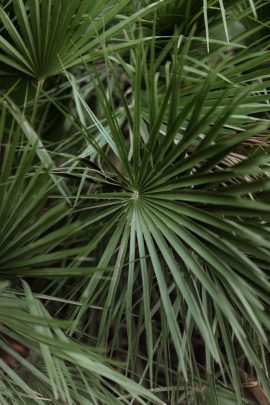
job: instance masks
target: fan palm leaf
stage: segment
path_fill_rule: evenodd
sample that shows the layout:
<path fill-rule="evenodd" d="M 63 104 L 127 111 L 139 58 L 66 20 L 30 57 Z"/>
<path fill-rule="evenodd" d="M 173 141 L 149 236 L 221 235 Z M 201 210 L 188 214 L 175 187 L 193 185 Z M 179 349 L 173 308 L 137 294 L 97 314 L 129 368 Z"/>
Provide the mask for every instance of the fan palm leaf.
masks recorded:
<path fill-rule="evenodd" d="M 261 190 L 267 190 L 269 186 L 269 155 L 267 150 L 249 153 L 234 164 L 226 164 L 227 159 L 246 141 L 256 134 L 267 132 L 268 123 L 241 126 L 241 132 L 224 130 L 224 126 L 256 87 L 250 86 L 231 96 L 229 105 L 225 107 L 226 93 L 219 101 L 224 104 L 223 113 L 217 112 L 219 105 L 212 105 L 206 114 L 203 109 L 216 79 L 207 78 L 199 91 L 187 102 L 177 95 L 178 71 L 183 59 L 179 56 L 174 63 L 178 68 L 172 68 L 169 83 L 163 101 L 154 100 L 152 91 L 146 92 L 147 105 L 156 106 L 150 121 L 145 123 L 148 133 L 143 139 L 141 133 L 143 120 L 141 86 L 143 70 L 140 66 L 142 55 L 139 50 L 133 90 L 134 107 L 127 114 L 127 119 L 131 121 L 128 137 L 124 136 L 117 119 L 117 115 L 104 93 L 100 81 L 97 89 L 107 121 L 106 139 L 116 159 L 121 162 L 121 169 L 117 168 L 98 145 L 88 138 L 105 166 L 94 175 L 91 162 L 82 161 L 88 168 L 83 181 L 96 175 L 113 177 L 114 181 L 111 191 L 96 190 L 84 196 L 82 200 L 92 202 L 96 210 L 101 209 L 104 214 L 103 220 L 108 222 L 108 240 L 98 266 L 106 266 L 114 262 L 114 272 L 110 283 L 102 281 L 98 274 L 93 277 L 82 296 L 84 304 L 73 316 L 75 328 L 88 306 L 95 303 L 95 292 L 100 284 L 108 291 L 101 319 L 99 338 L 100 344 L 105 344 L 108 338 L 110 326 L 135 309 L 132 297 L 138 283 L 142 283 L 142 313 L 147 345 L 150 381 L 153 377 L 154 337 L 153 325 L 157 308 L 164 311 L 169 332 L 165 332 L 166 339 L 171 339 L 178 358 L 178 366 L 184 379 L 189 379 L 191 348 L 187 347 L 186 338 L 198 330 L 204 341 L 209 356 L 222 367 L 226 365 L 218 341 L 219 337 L 224 341 L 232 380 L 238 381 L 236 391 L 239 402 L 242 396 L 232 349 L 228 342 L 234 336 L 242 351 L 254 367 L 265 389 L 268 390 L 265 372 L 260 368 L 260 360 L 253 346 L 258 340 L 267 345 L 268 318 L 265 314 L 265 309 L 268 305 L 269 284 L 265 270 L 269 265 L 269 237 L 267 223 L 262 220 L 269 217 L 269 206 L 260 195 Z M 132 350 L 134 318 L 127 315 L 126 328 Z M 120 293 L 124 305 L 118 314 L 113 309 Z M 243 323 L 248 322 L 255 340 L 249 342 Z M 210 316 L 205 306 L 205 300 L 215 313 Z M 105 212 L 103 206 L 111 207 Z M 83 106 L 84 101 L 78 93 Z M 142 334 L 140 327 L 137 333 Z"/>
<path fill-rule="evenodd" d="M 14 12 L 6 12 L 4 7 L 0 7 L 0 18 L 3 25 L 0 40 L 0 62 L 14 70 L 31 77 L 41 82 L 50 76 L 58 74 L 65 68 L 69 68 L 78 64 L 92 60 L 102 56 L 102 52 L 96 49 L 102 45 L 120 32 L 137 19 L 151 12 L 163 2 L 159 1 L 143 8 L 133 15 L 104 30 L 104 26 L 108 26 L 127 3 L 127 0 L 123 0 L 115 4 L 111 4 L 104 0 L 99 0 L 94 4 L 84 1 L 72 0 L 67 3 L 63 1 L 41 1 L 37 0 L 31 1 L 15 0 L 12 4 Z M 116 41 L 110 45 L 110 53 L 129 46 L 130 44 L 123 42 L 117 43 Z M 102 12 L 106 17 L 99 18 Z"/>

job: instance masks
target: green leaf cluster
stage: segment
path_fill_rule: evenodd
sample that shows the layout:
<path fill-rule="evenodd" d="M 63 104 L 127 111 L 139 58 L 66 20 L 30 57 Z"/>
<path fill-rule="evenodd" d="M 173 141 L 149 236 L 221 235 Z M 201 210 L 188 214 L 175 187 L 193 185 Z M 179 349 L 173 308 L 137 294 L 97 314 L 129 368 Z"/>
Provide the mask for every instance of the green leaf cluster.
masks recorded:
<path fill-rule="evenodd" d="M 0 98 L 0 404 L 111 404 L 254 404 L 270 400 L 269 375 L 270 212 L 269 83 L 269 5 L 262 0 L 147 1 L 11 0 L 0 5 L 0 81 L 3 85 Z"/>

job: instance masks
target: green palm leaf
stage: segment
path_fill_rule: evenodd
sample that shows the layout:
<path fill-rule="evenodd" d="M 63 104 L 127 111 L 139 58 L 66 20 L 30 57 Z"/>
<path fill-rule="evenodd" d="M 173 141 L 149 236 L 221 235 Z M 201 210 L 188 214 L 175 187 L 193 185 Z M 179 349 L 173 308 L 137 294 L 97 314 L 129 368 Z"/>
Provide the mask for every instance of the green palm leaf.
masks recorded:
<path fill-rule="evenodd" d="M 218 334 L 227 343 L 228 333 L 236 339 L 244 354 L 249 358 L 264 386 L 268 390 L 265 376 L 260 367 L 260 362 L 252 343 L 247 340 L 243 322 L 248 322 L 254 336 L 266 344 L 269 322 L 265 314 L 270 286 L 265 271 L 269 264 L 267 249 L 269 245 L 269 235 L 261 219 L 269 217 L 269 205 L 260 198 L 260 190 L 267 189 L 269 156 L 266 150 L 244 157 L 235 164 L 226 165 L 227 159 L 245 142 L 255 134 L 265 132 L 269 123 L 242 128 L 241 133 L 224 131 L 224 126 L 238 107 L 254 89 L 251 85 L 231 98 L 230 103 L 222 114 L 216 112 L 217 106 L 213 106 L 206 115 L 202 112 L 214 81 L 207 79 L 200 93 L 194 93 L 194 101 L 182 106 L 173 86 L 168 85 L 168 100 L 175 100 L 166 105 L 160 104 L 152 118 L 152 125 L 146 141 L 140 138 L 140 128 L 144 116 L 141 112 L 142 97 L 135 95 L 142 90 L 138 84 L 142 79 L 141 74 L 138 70 L 134 78 L 135 106 L 131 113 L 134 127 L 130 129 L 129 138 L 124 139 L 120 129 L 111 119 L 116 115 L 99 89 L 111 137 L 117 149 L 116 158 L 123 162 L 121 178 L 115 168 L 115 179 L 125 192 L 120 192 L 115 188 L 108 192 L 94 191 L 83 198 L 90 201 L 95 200 L 102 207 L 101 201 L 117 206 L 121 213 L 108 237 L 108 244 L 102 259 L 98 262 L 99 266 L 115 263 L 114 272 L 111 283 L 103 282 L 97 274 L 91 281 L 83 294 L 84 306 L 73 314 L 75 328 L 89 304 L 95 304 L 94 293 L 100 283 L 108 292 L 100 324 L 99 342 L 105 344 L 108 338 L 109 327 L 116 322 L 113 307 L 125 284 L 120 280 L 126 272 L 124 263 L 128 263 L 128 289 L 125 297 L 128 315 L 132 309 L 132 294 L 138 283 L 143 282 L 143 312 L 139 315 L 144 317 L 145 329 L 149 359 L 149 371 L 153 366 L 153 323 L 149 328 L 149 323 L 153 322 L 152 294 L 146 272 L 151 272 L 155 285 L 157 303 L 164 311 L 169 331 L 178 359 L 178 368 L 186 380 L 190 372 L 189 354 L 185 345 L 185 336 L 199 331 L 210 355 L 220 366 L 224 367 L 224 358 L 217 340 Z M 191 332 L 187 330 L 177 308 L 179 299 L 192 318 L 193 324 Z M 203 295 L 221 316 L 210 320 L 203 303 Z M 134 320 L 127 318 L 127 333 L 131 343 Z M 229 365 L 232 379 L 236 380 L 235 364 L 231 359 Z M 147 104 L 153 103 L 152 92 L 148 92 Z M 259 219 L 254 223 L 247 218 L 255 216 Z M 104 152 L 99 149 L 100 158 L 105 160 Z M 179 100 L 175 113 L 171 110 Z M 242 394 L 238 389 L 237 394 L 239 401 Z M 228 356 L 232 354 L 228 345 Z M 104 176 L 105 168 L 99 175 Z M 176 80 L 172 73 L 171 81 Z M 225 333 L 224 324 L 228 325 Z M 129 353 L 130 362 L 133 354 Z"/>

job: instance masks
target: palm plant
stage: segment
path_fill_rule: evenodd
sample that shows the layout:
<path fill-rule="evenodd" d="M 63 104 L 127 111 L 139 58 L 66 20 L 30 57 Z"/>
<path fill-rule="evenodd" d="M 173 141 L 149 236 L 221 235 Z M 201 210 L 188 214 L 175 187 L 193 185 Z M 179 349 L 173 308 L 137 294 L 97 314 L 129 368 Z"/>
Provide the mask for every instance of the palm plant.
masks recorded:
<path fill-rule="evenodd" d="M 258 344 L 262 349 L 267 341 L 268 320 L 265 314 L 269 285 L 265 271 L 269 266 L 267 222 L 262 219 L 269 216 L 269 207 L 261 194 L 269 182 L 269 156 L 266 150 L 256 149 L 242 145 L 259 133 L 264 134 L 269 124 L 242 126 L 242 131 L 222 129 L 249 93 L 257 88 L 250 86 L 233 96 L 227 95 L 211 104 L 203 114 L 204 106 L 209 104 L 209 95 L 216 84 L 209 77 L 200 89 L 182 103 L 178 93 L 179 77 L 184 58 L 182 53 L 172 63 L 169 80 L 165 89 L 161 86 L 163 98 L 159 98 L 157 87 L 149 87 L 142 98 L 141 85 L 143 78 L 149 80 L 149 72 L 140 68 L 142 59 L 147 57 L 139 53 L 136 58 L 133 94 L 134 105 L 130 107 L 120 87 L 119 93 L 127 119 L 125 133 L 119 125 L 117 113 L 111 106 L 98 80 L 96 90 L 106 118 L 107 129 L 103 127 L 102 132 L 110 148 L 110 158 L 86 130 L 86 134 L 101 167 L 93 167 L 91 160 L 81 159 L 81 165 L 73 171 L 84 182 L 96 180 L 97 186 L 83 196 L 82 204 L 92 201 L 93 223 L 103 218 L 102 235 L 108 233 L 98 266 L 115 265 L 111 282 L 101 280 L 98 274 L 94 275 L 80 299 L 84 305 L 72 314 L 74 331 L 89 304 L 102 305 L 106 296 L 97 340 L 103 345 L 107 345 L 110 328 L 117 326 L 115 334 L 120 334 L 120 328 L 125 328 L 129 344 L 128 358 L 131 370 L 139 353 L 134 348 L 145 333 L 147 352 L 147 363 L 143 363 L 151 385 L 157 384 L 153 371 L 155 362 L 162 359 L 165 370 L 170 368 L 166 360 L 170 340 L 178 359 L 176 364 L 185 379 L 196 373 L 196 355 L 188 338 L 199 333 L 205 343 L 206 373 L 211 376 L 214 362 L 220 365 L 224 378 L 227 373 L 235 388 L 238 401 L 242 398 L 235 354 L 230 340 L 236 341 L 242 356 L 247 356 L 264 386 L 268 390 L 266 374 L 261 369 L 262 358 L 257 354 Z M 247 340 L 244 319 L 249 323 L 251 341 Z M 113 338 L 111 351 L 117 350 L 117 338 Z M 152 325 L 159 323 L 160 335 Z M 82 103 L 91 116 L 91 112 L 81 98 Z M 164 315 L 157 321 L 159 311 Z M 101 178 L 105 184 L 101 189 Z M 177 382 L 171 377 L 173 386 Z"/>
<path fill-rule="evenodd" d="M 1 371 L 0 398 L 3 403 L 25 404 L 49 401 L 56 403 L 115 404 L 194 403 L 202 404 L 269 403 L 269 263 L 269 70 L 268 19 L 262 13 L 267 5 L 262 0 L 226 2 L 215 0 L 201 2 L 104 2 L 69 1 L 61 19 L 63 2 L 12 0 L 0 8 L 2 24 L 0 46 L 3 71 L 19 78 L 6 86 L 1 99 L 0 154 L 0 304 L 0 361 Z M 62 118 L 54 129 L 56 118 L 48 125 L 48 108 Z M 174 31 L 167 26 L 166 15 L 176 15 Z M 20 87 L 26 76 L 30 86 Z"/>

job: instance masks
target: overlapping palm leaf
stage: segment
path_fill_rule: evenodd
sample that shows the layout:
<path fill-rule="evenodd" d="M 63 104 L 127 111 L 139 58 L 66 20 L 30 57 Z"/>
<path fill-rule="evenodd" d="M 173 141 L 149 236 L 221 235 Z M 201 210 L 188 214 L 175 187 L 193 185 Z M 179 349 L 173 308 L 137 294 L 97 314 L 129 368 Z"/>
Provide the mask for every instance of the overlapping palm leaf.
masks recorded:
<path fill-rule="evenodd" d="M 67 337 L 63 330 L 68 326 L 69 322 L 52 318 L 42 303 L 34 297 L 27 282 L 23 282 L 24 292 L 20 294 L 9 289 L 7 283 L 0 281 L 0 330 L 1 356 L 0 360 L 1 374 L 0 397 L 3 404 L 11 403 L 16 404 L 45 403 L 49 401 L 56 403 L 62 403 L 73 404 L 74 402 L 120 404 L 119 395 L 119 389 L 127 391 L 127 398 L 134 397 L 141 403 L 145 404 L 143 397 L 158 403 L 153 395 L 115 371 L 104 359 L 100 354 L 88 346 L 76 343 Z"/>
<path fill-rule="evenodd" d="M 81 248 L 76 246 L 76 236 L 81 224 L 66 219 L 70 212 L 65 201 L 48 204 L 48 198 L 55 188 L 49 177 L 48 170 L 39 165 L 33 167 L 36 147 L 24 142 L 21 129 L 14 120 L 9 131 L 5 131 L 5 124 L 12 119 L 4 108 L 1 116 L 2 126 L 1 137 L 3 142 L 1 146 L 0 205 L 0 219 L 1 223 L 0 234 L 0 244 L 1 248 L 0 261 L 0 273 L 8 277 L 19 275 L 36 275 L 40 267 L 40 276 L 46 276 L 47 270 L 49 277 L 58 274 L 63 276 L 67 273 L 61 267 L 52 269 L 52 264 L 57 264 L 64 259 L 76 257 Z M 72 247 L 64 244 L 69 237 L 74 242 Z M 78 269 L 72 269 L 71 273 L 78 274 Z M 81 274 L 87 274 L 86 267 Z"/>

